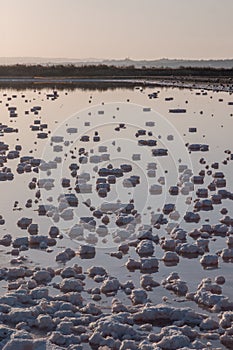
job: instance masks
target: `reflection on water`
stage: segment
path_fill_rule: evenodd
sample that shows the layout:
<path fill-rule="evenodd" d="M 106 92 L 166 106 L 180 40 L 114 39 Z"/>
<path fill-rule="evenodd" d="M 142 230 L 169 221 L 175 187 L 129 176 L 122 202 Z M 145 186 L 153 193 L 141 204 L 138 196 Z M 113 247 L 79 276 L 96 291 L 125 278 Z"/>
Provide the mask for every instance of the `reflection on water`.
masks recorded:
<path fill-rule="evenodd" d="M 24 217 L 31 218 L 39 227 L 39 233 L 47 235 L 50 226 L 56 224 L 67 234 L 71 227 L 78 223 L 81 216 L 92 216 L 91 205 L 97 211 L 105 201 L 127 203 L 133 199 L 135 208 L 142 217 L 137 229 L 143 224 L 150 224 L 153 214 L 160 213 L 165 203 L 175 203 L 177 211 L 181 214 L 178 222 L 180 226 L 189 232 L 205 223 L 217 224 L 222 216 L 219 209 L 226 207 L 231 217 L 233 208 L 231 200 L 225 199 L 211 211 L 199 211 L 200 219 L 199 224 L 182 221 L 184 210 L 193 210 L 196 190 L 207 186 L 213 180 L 212 175 L 208 175 L 206 166 L 219 161 L 219 170 L 224 173 L 226 181 L 226 189 L 232 192 L 232 181 L 233 161 L 228 160 L 233 147 L 232 134 L 232 125 L 233 107 L 229 102 L 233 101 L 233 97 L 227 93 L 208 92 L 204 94 L 195 90 L 159 89 L 158 97 L 149 99 L 148 95 L 156 90 L 150 88 L 134 89 L 119 88 L 114 90 L 96 90 L 70 89 L 64 86 L 57 90 L 57 95 L 55 99 L 51 88 L 22 90 L 5 88 L 0 91 L 0 105 L 1 123 L 18 131 L 10 133 L 2 132 L 0 140 L 9 145 L 9 150 L 15 150 L 16 145 L 21 146 L 20 156 L 31 156 L 49 161 L 53 160 L 56 156 L 62 158 L 62 166 L 46 171 L 17 173 L 19 158 L 7 160 L 5 166 L 10 167 L 15 180 L 0 182 L 1 192 L 0 212 L 6 223 L 0 227 L 1 236 L 9 232 L 15 237 L 27 235 L 27 231 L 22 231 L 17 225 L 18 220 Z M 38 204 L 50 204 L 59 207 L 57 199 L 60 193 L 73 193 L 77 176 L 71 177 L 70 163 L 78 163 L 79 171 L 90 174 L 89 182 L 93 189 L 92 193 L 76 193 L 80 205 L 73 210 L 75 214 L 72 220 L 61 220 L 57 223 L 48 216 L 38 216 Z M 96 167 L 105 168 L 111 163 L 114 168 L 119 168 L 123 163 L 133 166 L 129 174 L 124 174 L 125 181 L 132 176 L 140 176 L 139 186 L 129 186 L 121 179 L 116 178 L 116 184 L 110 185 L 111 191 L 103 198 L 99 196 L 96 190 L 96 182 L 100 176 Z M 185 195 L 173 196 L 167 192 L 170 186 L 176 186 L 179 179 L 178 165 L 184 163 L 197 176 L 202 169 L 206 171 L 203 184 L 195 185 L 195 190 Z M 178 269 L 181 277 L 190 282 L 190 286 L 195 288 L 202 276 L 216 276 L 219 272 L 215 270 L 207 271 L 203 270 L 197 259 L 186 259 L 181 257 Z M 115 260 L 108 255 L 109 247 L 113 247 L 119 242 L 109 238 L 107 242 L 100 239 L 97 244 L 100 248 L 94 261 L 82 263 L 88 266 L 95 263 L 103 264 L 112 269 L 112 274 L 120 277 L 122 272 L 121 268 L 127 259 L 124 257 L 120 263 L 115 264 Z M 52 253 L 30 250 L 26 255 L 36 263 L 43 262 L 51 266 L 56 264 L 54 258 L 59 247 L 77 247 L 78 243 L 66 239 L 60 241 Z M 54 177 L 56 186 L 51 191 L 41 190 L 41 199 L 35 204 L 35 193 L 38 188 L 32 190 L 27 186 L 34 177 L 38 179 Z M 220 261 L 221 273 L 228 277 L 224 292 L 230 296 L 232 285 L 232 275 L 230 271 L 230 265 Z M 227 246 L 224 238 L 217 236 L 210 240 L 210 251 L 214 253 Z M 186 145 L 197 143 L 209 145 L 209 152 L 193 152 L 189 154 Z M 95 164 L 90 162 L 90 156 L 100 156 L 99 145 L 106 147 L 109 158 Z M 151 148 L 168 148 L 168 157 L 153 157 Z M 64 137 L 61 150 L 54 151 L 54 146 L 60 143 L 50 143 L 50 138 L 55 135 Z M 157 140 L 156 147 L 140 146 L 137 141 L 142 138 Z M 115 225 L 116 217 L 111 212 L 109 227 L 112 236 L 120 228 Z M 149 190 L 152 184 L 163 186 L 162 194 L 152 195 Z M 79 150 L 82 146 L 88 154 L 88 163 L 77 161 L 80 157 Z M 173 268 L 165 267 L 162 263 L 157 276 L 168 274 Z M 148 164 L 156 162 L 155 176 L 148 176 Z M 160 237 L 168 235 L 165 224 L 155 231 Z M 62 188 L 60 179 L 70 177 L 70 187 Z M 139 129 L 146 129 L 146 137 L 134 137 Z M 186 113 L 169 113 L 169 109 L 186 109 Z M 79 141 L 82 135 L 88 136 L 92 141 L 88 143 Z M 16 117 L 9 115 L 9 107 L 16 107 Z M 99 143 L 92 140 L 96 130 L 101 138 Z M 77 134 L 67 133 L 67 128 L 78 128 Z M 40 132 L 47 133 L 48 138 L 42 139 L 36 135 Z M 154 254 L 161 259 L 163 252 L 159 247 Z M 140 154 L 140 161 L 133 160 L 132 154 Z M 146 126 L 146 122 L 154 120 L 156 126 Z M 25 208 L 25 204 L 32 198 L 32 207 Z M 142 105 L 152 109 L 148 114 L 144 112 Z M 117 130 L 119 123 L 125 123 L 125 127 Z M 5 257 L 2 253 L 1 262 L 4 267 Z M 41 106 L 39 110 L 30 110 L 36 106 Z M 197 132 L 190 132 L 189 128 L 196 128 Z M 159 183 L 164 176 L 166 184 Z M 187 195 L 193 198 L 187 204 Z M 89 207 L 85 205 L 89 200 L 91 200 Z M 133 234 L 138 233 L 134 226 Z M 103 224 L 97 218 L 98 225 Z M 102 109 L 105 114 L 98 114 Z M 194 242 L 189 236 L 188 241 Z"/>

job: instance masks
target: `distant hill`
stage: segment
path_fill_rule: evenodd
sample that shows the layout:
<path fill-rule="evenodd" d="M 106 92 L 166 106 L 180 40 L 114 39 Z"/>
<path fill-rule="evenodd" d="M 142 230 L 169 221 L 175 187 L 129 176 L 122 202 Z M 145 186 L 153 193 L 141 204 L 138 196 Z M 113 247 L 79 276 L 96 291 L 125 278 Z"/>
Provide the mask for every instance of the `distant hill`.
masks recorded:
<path fill-rule="evenodd" d="M 119 66 L 134 66 L 137 68 L 145 67 L 148 68 L 156 67 L 154 68 L 168 68 L 191 67 L 217 68 L 233 69 L 233 59 L 226 59 L 204 60 L 194 60 L 172 59 L 162 58 L 164 59 L 150 60 L 133 60 L 128 58 L 119 60 L 113 59 L 109 60 L 103 59 L 104 60 L 94 58 L 86 59 L 59 58 L 28 57 L 0 57 L 0 65 L 11 65 L 20 64 L 33 65 L 37 64 L 44 65 L 65 65 L 72 64 L 77 66 L 88 65 L 95 65 L 99 64 Z"/>
<path fill-rule="evenodd" d="M 60 64 L 65 65 L 72 64 L 80 66 L 80 65 L 95 64 L 102 63 L 102 60 L 94 59 L 81 59 L 61 58 L 56 58 L 36 57 L 0 57 L 0 65 L 13 65 L 18 64 L 35 65 L 39 64 L 44 65 L 56 65 Z"/>
<path fill-rule="evenodd" d="M 170 59 L 162 58 L 164 59 L 152 60 L 132 60 L 128 59 L 120 60 L 104 60 L 103 62 L 104 64 L 120 66 L 129 65 L 133 65 L 138 68 L 140 68 L 144 66 L 148 68 L 154 67 L 157 68 L 169 68 L 192 67 L 215 68 L 222 68 L 229 69 L 233 68 L 233 59 L 217 60 L 190 60 L 174 59 Z"/>

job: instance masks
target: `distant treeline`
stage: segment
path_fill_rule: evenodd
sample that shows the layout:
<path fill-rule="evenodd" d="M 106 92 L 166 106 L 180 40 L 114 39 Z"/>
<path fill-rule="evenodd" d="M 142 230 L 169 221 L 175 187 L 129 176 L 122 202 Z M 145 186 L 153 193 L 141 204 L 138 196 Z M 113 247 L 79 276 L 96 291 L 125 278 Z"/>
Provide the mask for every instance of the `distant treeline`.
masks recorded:
<path fill-rule="evenodd" d="M 149 77 L 203 77 L 217 78 L 226 77 L 233 78 L 233 69 L 213 68 L 179 67 L 181 68 L 148 68 L 144 67 L 140 68 L 135 68 L 134 66 L 120 67 L 104 65 L 86 65 L 82 66 L 68 65 L 55 65 L 51 66 L 33 65 L 18 65 L 0 66 L 0 77 L 78 77 L 87 77 L 110 78 L 114 77 L 121 78 L 134 77 L 138 78 Z"/>
<path fill-rule="evenodd" d="M 10 82 L 12 81 L 3 81 L 2 82 L 0 78 L 0 89 L 9 89 L 21 91 L 30 89 L 39 90 L 45 89 L 54 90 L 61 90 L 72 91 L 78 89 L 85 91 L 103 91 L 121 89 L 129 89 L 133 90 L 136 84 L 132 82 L 124 82 L 112 83 L 111 81 L 107 82 L 83 82 L 63 83 L 57 82 L 59 83 L 45 83 L 47 82 L 38 83 L 32 82 L 25 80 L 25 82 L 20 81 L 20 82 L 16 81 Z"/>

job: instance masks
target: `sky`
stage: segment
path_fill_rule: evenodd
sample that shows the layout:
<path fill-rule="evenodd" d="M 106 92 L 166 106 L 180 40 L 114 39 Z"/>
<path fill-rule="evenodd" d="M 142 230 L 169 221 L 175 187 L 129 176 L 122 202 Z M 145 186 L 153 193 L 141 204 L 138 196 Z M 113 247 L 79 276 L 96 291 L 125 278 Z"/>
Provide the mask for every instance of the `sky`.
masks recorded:
<path fill-rule="evenodd" d="M 90 58 L 109 59 L 113 58 L 150 59 L 168 58 L 199 59 L 233 58 L 233 0 L 0 0 L 0 57 L 40 57 L 85 59 Z"/>

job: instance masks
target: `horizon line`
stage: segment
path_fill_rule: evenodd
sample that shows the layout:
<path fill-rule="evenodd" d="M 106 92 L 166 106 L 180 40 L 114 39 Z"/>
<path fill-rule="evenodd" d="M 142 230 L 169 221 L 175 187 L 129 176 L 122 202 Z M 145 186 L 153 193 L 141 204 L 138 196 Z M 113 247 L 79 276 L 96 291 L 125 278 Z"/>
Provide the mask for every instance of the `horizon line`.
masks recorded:
<path fill-rule="evenodd" d="M 114 61 L 127 61 L 125 60 L 134 61 L 158 61 L 162 60 L 193 61 L 212 61 L 233 60 L 233 57 L 217 58 L 171 58 L 167 57 L 155 58 L 133 58 L 129 57 L 121 58 L 95 58 L 97 57 L 89 58 L 80 58 L 60 57 L 56 57 L 36 56 L 0 56 L 0 59 L 33 59 L 54 60 L 68 60 L 72 61 L 76 60 L 81 61 L 90 61 L 94 60 L 99 61 L 107 61 L 105 60 Z"/>

